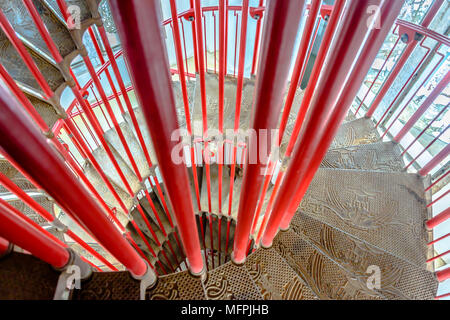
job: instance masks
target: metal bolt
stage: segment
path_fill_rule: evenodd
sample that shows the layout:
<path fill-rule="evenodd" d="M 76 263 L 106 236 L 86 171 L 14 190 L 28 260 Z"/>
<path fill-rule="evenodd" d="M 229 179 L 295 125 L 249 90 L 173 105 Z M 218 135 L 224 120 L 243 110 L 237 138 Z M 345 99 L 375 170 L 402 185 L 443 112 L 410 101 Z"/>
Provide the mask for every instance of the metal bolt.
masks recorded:
<path fill-rule="evenodd" d="M 401 38 L 402 42 L 407 43 L 409 40 L 409 38 L 408 34 L 404 33 L 405 34 L 401 35 Z"/>

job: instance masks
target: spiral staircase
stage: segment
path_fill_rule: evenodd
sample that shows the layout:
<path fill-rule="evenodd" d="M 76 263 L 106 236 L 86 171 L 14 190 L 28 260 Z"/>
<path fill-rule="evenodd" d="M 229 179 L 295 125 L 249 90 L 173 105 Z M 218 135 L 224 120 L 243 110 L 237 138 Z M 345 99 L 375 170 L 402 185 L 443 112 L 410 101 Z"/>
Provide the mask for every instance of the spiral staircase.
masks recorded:
<path fill-rule="evenodd" d="M 426 229 L 424 222 L 433 216 L 428 206 L 432 195 L 425 191 L 430 179 L 406 171 L 400 148 L 396 143 L 383 141 L 372 120 L 367 118 L 357 118 L 350 112 L 340 128 L 295 215 L 288 230 L 279 232 L 270 248 L 262 248 L 256 240 L 273 190 L 273 179 L 269 185 L 248 248 L 249 255 L 243 265 L 235 264 L 231 259 L 244 171 L 239 160 L 235 175 L 231 178 L 231 164 L 224 164 L 221 184 L 228 186 L 233 178 L 233 198 L 228 187 L 223 187 L 219 206 L 219 165 L 211 164 L 207 173 L 204 165 L 187 166 L 191 190 L 186 190 L 186 197 L 192 197 L 197 224 L 191 227 L 191 232 L 197 233 L 207 270 L 203 276 L 194 276 L 189 272 L 185 253 L 179 239 L 177 222 L 156 162 L 156 155 L 142 109 L 137 104 L 119 116 L 117 124 L 103 133 L 107 148 L 101 144 L 92 150 L 92 156 L 98 163 L 126 208 L 126 213 L 89 158 L 82 159 L 82 171 L 109 207 L 158 276 L 156 285 L 146 290 L 145 299 L 180 299 L 199 300 L 234 299 L 257 300 L 266 299 L 289 300 L 342 299 L 378 300 L 391 299 L 434 299 L 439 283 L 433 268 L 427 261 L 433 254 L 433 247 L 426 245 L 433 240 L 432 232 Z M 56 64 L 47 57 L 52 55 L 21 0 L 0 1 L 2 10 L 55 95 L 48 100 L 26 64 L 18 57 L 11 39 L 0 30 L 0 63 L 15 81 L 50 129 L 66 114 L 59 102 L 65 87 L 75 85 L 67 78 L 70 62 L 82 51 L 80 37 L 90 25 L 101 23 L 97 10 L 98 0 L 67 0 L 67 5 L 78 5 L 81 9 L 81 32 L 67 29 L 56 1 L 31 0 L 64 59 Z M 0 299 L 53 299 L 61 271 L 17 248 L 0 258 Z M 140 284 L 95 240 L 90 245 L 115 267 L 118 271 L 95 270 L 89 278 L 82 281 L 81 289 L 71 290 L 70 300 L 132 300 L 140 298 Z M 71 220 L 66 220 L 54 200 L 15 167 L 9 159 L 1 157 L 0 172 L 22 190 L 45 210 L 75 231 L 80 227 Z M 91 252 L 64 236 L 64 231 L 41 217 L 8 188 L 0 186 L 0 195 L 3 200 L 52 234 L 88 260 L 94 257 Z M 198 77 L 187 82 L 190 117 L 196 130 L 202 131 L 202 103 L 200 82 Z M 218 123 L 219 76 L 212 72 L 206 72 L 206 83 L 208 123 Z M 234 127 L 237 79 L 228 75 L 225 79 L 224 131 Z M 240 120 L 240 128 L 247 129 L 250 124 L 256 79 L 244 79 Z M 286 150 L 305 91 L 298 87 L 280 148 L 282 154 Z M 186 118 L 180 81 L 173 80 L 172 84 L 180 128 L 186 128 Z M 134 193 L 132 197 L 109 157 L 110 150 Z M 380 269 L 381 286 L 370 287 L 373 265 Z M 149 165 L 141 145 L 139 130 L 154 165 Z M 128 157 L 122 139 L 126 141 L 134 161 Z M 197 183 L 199 192 L 199 208 L 195 189 Z M 136 176 L 135 163 L 140 176 Z"/>

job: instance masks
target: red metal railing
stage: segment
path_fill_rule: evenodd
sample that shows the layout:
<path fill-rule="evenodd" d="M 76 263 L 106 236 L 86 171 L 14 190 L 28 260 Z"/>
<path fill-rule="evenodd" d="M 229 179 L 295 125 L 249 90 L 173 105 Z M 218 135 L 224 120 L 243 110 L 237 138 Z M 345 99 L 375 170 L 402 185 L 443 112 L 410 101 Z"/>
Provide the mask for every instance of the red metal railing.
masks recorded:
<path fill-rule="evenodd" d="M 361 68 L 351 74 L 352 81 L 345 80 L 357 52 L 349 52 L 343 43 L 333 44 L 343 58 L 353 57 L 337 69 L 323 65 L 339 26 L 339 18 L 343 13 L 344 1 L 336 1 L 335 7 L 321 5 L 321 1 L 313 0 L 307 9 L 309 13 L 299 48 L 294 57 L 295 64 L 281 119 L 279 145 L 283 137 L 296 90 L 304 77 L 320 25 L 327 21 L 326 30 L 314 65 L 285 155 L 292 158 L 291 166 L 309 168 L 301 180 L 290 171 L 283 172 L 277 162 L 268 163 L 265 177 L 256 184 L 253 177 L 249 183 L 254 183 L 245 201 L 253 198 L 247 210 L 240 204 L 235 246 L 239 262 L 243 261 L 250 245 L 248 235 L 258 231 L 255 239 L 256 246 L 262 240 L 268 246 L 279 228 L 286 228 L 308 185 L 315 167 L 319 164 L 333 134 L 351 100 L 357 95 L 353 109 L 357 115 L 372 117 L 383 138 L 400 143 L 407 161 L 406 168 L 423 176 L 431 174 L 433 179 L 425 191 L 432 191 L 433 197 L 428 206 L 434 208 L 448 200 L 448 167 L 449 145 L 442 142 L 448 126 L 423 143 L 432 128 L 448 111 L 448 103 L 417 132 L 417 123 L 423 120 L 435 101 L 447 88 L 449 82 L 448 73 L 441 73 L 442 65 L 449 58 L 444 54 L 450 44 L 450 39 L 428 28 L 444 1 L 436 0 L 420 26 L 399 19 L 395 23 L 393 43 L 371 83 L 355 94 L 390 27 L 383 23 L 381 31 L 370 33 L 372 43 L 364 48 L 367 55 L 357 61 Z M 184 113 L 188 134 L 193 135 L 186 81 L 199 77 L 203 127 L 203 136 L 195 138 L 187 156 L 190 160 L 198 212 L 207 211 L 208 227 L 204 224 L 203 215 L 199 215 L 203 249 L 206 258 L 205 230 L 209 227 L 212 255 L 215 241 L 221 246 L 221 219 L 217 230 L 213 230 L 211 188 L 210 166 L 214 160 L 218 161 L 219 178 L 218 189 L 219 214 L 231 216 L 233 200 L 233 187 L 236 166 L 244 167 L 247 150 L 246 144 L 227 141 L 217 147 L 217 156 L 209 151 L 208 127 L 218 126 L 220 134 L 224 133 L 224 80 L 226 76 L 237 78 L 237 94 L 234 130 L 238 131 L 246 52 L 252 49 L 246 43 L 249 18 L 257 19 L 250 74 L 260 76 L 265 69 L 257 70 L 257 62 L 264 49 L 262 27 L 268 9 L 261 0 L 258 7 L 249 7 L 249 1 L 244 0 L 242 6 L 229 6 L 227 0 L 220 0 L 218 6 L 201 7 L 199 0 L 190 0 L 190 10 L 178 13 L 175 0 L 170 0 L 171 9 L 169 18 L 162 25 L 172 33 L 177 67 L 170 72 L 181 85 Z M 108 130 L 115 129 L 135 174 L 140 182 L 149 181 L 159 194 L 171 226 L 175 227 L 157 177 L 143 177 L 134 160 L 130 149 L 120 128 L 120 120 L 114 112 L 116 104 L 121 114 L 125 114 L 124 101 L 149 167 L 153 165 L 135 116 L 129 94 L 135 89 L 131 86 L 126 87 L 117 61 L 122 57 L 122 50 L 113 53 L 104 28 L 92 26 L 87 30 L 101 65 L 96 70 L 87 55 L 82 59 L 91 77 L 81 88 L 72 72 L 76 87 L 71 87 L 76 97 L 65 110 L 69 118 L 59 120 L 51 131 L 5 70 L 0 65 L 0 75 L 43 132 L 54 136 L 52 141 L 63 154 L 64 159 L 72 170 L 82 181 L 120 231 L 125 232 L 124 227 L 83 173 L 83 165 L 87 160 L 91 163 L 118 203 L 123 215 L 128 215 L 128 210 L 93 154 L 98 147 L 104 148 L 130 196 L 136 196 L 103 137 Z M 51 98 L 53 93 L 4 16 L 0 12 L 0 25 L 41 86 L 46 98 Z M 219 81 L 218 124 L 208 123 L 205 77 L 206 72 L 217 72 Z M 57 63 L 62 59 L 31 1 L 25 1 L 26 6 Z M 330 98 L 330 109 L 337 100 L 343 108 L 325 117 L 325 110 L 313 100 L 319 89 Z M 208 208 L 201 208 L 199 183 L 197 176 L 198 167 L 204 167 L 206 172 Z M 338 95 L 338 88 L 331 92 L 325 78 L 320 77 L 331 70 L 343 81 L 338 85 L 345 86 L 346 95 Z M 405 122 L 405 115 L 420 93 L 432 80 L 436 85 Z M 425 224 L 432 230 L 449 219 L 449 209 L 444 209 Z M 384 16 L 394 23 L 400 4 L 385 0 Z M 345 26 L 352 21 L 363 23 L 357 13 L 363 4 L 357 4 L 346 14 L 353 19 L 343 22 Z M 230 186 L 222 185 L 223 165 L 229 159 L 231 173 Z M 137 208 L 157 245 L 161 244 L 139 204 Z M 276 178 L 266 211 L 261 214 L 264 199 L 275 173 Z M 196 273 L 201 269 L 196 245 L 191 245 L 187 255 L 198 259 L 194 263 Z M 180 248 L 196 241 L 183 230 L 181 240 L 175 235 Z M 310 144 L 299 134 L 305 127 L 318 137 Z M 229 186 L 228 212 L 222 213 L 222 192 Z M 153 210 L 163 233 L 167 234 L 146 188 L 145 196 Z M 138 226 L 131 221 L 152 255 L 157 256 Z M 404 70 L 411 58 L 419 59 L 414 68 L 405 77 Z M 310 164 L 295 160 L 309 153 L 317 153 Z M 164 272 L 176 270 L 163 250 L 164 259 L 170 270 L 165 270 L 158 260 L 159 265 Z M 234 47 L 233 66 L 227 65 L 228 47 Z M 327 124 L 328 134 L 324 134 L 313 125 L 319 122 Z M 127 238 L 140 255 L 148 259 L 127 232 Z M 401 88 L 391 97 L 390 89 L 403 77 Z M 187 52 L 191 45 L 194 49 L 194 71 Z M 430 246 L 448 239 L 448 233 L 430 242 Z M 228 25 L 236 23 L 236 34 L 228 35 Z M 449 252 L 444 250 L 428 261 L 436 261 Z M 310 119 L 305 118 L 311 107 L 318 112 Z M 228 220 L 226 247 L 227 252 L 230 233 L 230 220 Z M 303 141 L 301 149 L 293 149 L 298 139 Z M 392 60 L 396 61 L 394 68 L 386 73 Z M 359 45 L 363 40 L 355 36 L 352 41 Z M 191 23 L 192 38 L 185 33 Z M 110 68 L 120 88 L 115 87 Z M 97 256 L 99 260 L 111 268 L 103 257 Z M 64 15 L 64 1 L 58 1 Z M 386 74 L 385 81 L 379 87 L 378 82 Z M 401 54 L 397 54 L 404 41 L 405 47 Z M 213 33 L 212 47 L 207 35 Z M 171 254 L 178 263 L 174 250 L 170 247 Z M 63 139 L 68 151 L 57 139 Z M 262 219 L 259 230 L 256 229 L 261 215 Z M 212 25 L 208 26 L 208 17 L 212 17 Z M 348 38 L 355 34 L 349 29 Z M 249 174 L 247 165 L 244 181 Z M 448 273 L 441 272 L 440 280 Z M 214 47 L 213 55 L 207 50 Z"/>

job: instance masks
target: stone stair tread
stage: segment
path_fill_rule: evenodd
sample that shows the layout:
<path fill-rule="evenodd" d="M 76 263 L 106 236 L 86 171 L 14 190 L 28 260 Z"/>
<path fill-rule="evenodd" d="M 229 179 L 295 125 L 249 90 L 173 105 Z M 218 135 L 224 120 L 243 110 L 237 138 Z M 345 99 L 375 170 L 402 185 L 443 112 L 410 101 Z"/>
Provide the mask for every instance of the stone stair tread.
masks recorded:
<path fill-rule="evenodd" d="M 29 254 L 15 252 L 11 252 L 10 254 L 0 259 L 0 300 L 52 300 L 53 298 L 60 273 L 43 261 Z"/>
<path fill-rule="evenodd" d="M 0 62 L 14 80 L 36 92 L 42 94 L 41 88 L 23 61 L 17 53 L 17 52 L 6 36 L 3 31 L 0 30 Z M 51 90 L 59 94 L 65 87 L 65 82 L 63 77 L 59 71 L 55 66 L 29 47 L 26 48 L 28 52 L 45 78 Z"/>
<path fill-rule="evenodd" d="M 175 99 L 176 107 L 177 114 L 180 128 L 186 128 L 186 119 L 184 107 L 184 103 L 181 85 L 179 81 L 173 81 L 172 84 Z M 195 86 L 196 86 L 195 81 L 186 81 L 186 83 L 189 105 L 189 115 L 191 118 L 193 107 L 193 102 L 194 98 Z"/>
<path fill-rule="evenodd" d="M 141 225 L 140 221 L 136 221 L 136 223 L 143 234 L 145 239 L 150 246 L 154 253 L 155 253 L 156 257 L 152 253 L 145 242 L 131 223 L 131 222 L 126 225 L 126 229 L 129 231 L 131 236 L 134 241 L 150 261 L 154 267 L 158 267 L 155 264 L 159 251 L 160 253 L 160 248 L 155 242 L 152 237 L 143 223 Z M 163 263 L 164 265 L 164 261 L 160 261 Z"/>
<path fill-rule="evenodd" d="M 427 219 L 427 213 L 423 183 L 421 179 L 415 174 L 392 172 L 378 172 L 319 168 L 299 208 L 304 213 L 318 220 L 353 236 L 404 260 L 426 269 L 426 260 L 427 244 L 430 240 L 430 234 L 425 231 L 423 222 Z"/>
<path fill-rule="evenodd" d="M 73 300 L 140 300 L 140 281 L 133 279 L 130 273 L 125 271 L 121 272 L 93 272 L 92 276 L 87 280 L 82 282 L 80 290 L 73 290 L 71 298 Z M 122 290 L 118 290 L 119 287 Z"/>
<path fill-rule="evenodd" d="M 326 168 L 344 169 L 367 170 L 376 171 L 395 172 L 404 171 L 404 163 L 400 154 L 401 154 L 400 147 L 396 144 L 392 142 L 375 142 L 377 143 L 366 144 L 330 149 L 327 153 L 320 166 Z"/>
<path fill-rule="evenodd" d="M 236 166 L 236 170 L 235 179 L 233 186 L 233 190 L 231 208 L 231 216 L 235 219 L 237 219 L 238 210 L 240 198 L 240 192 L 242 184 L 242 170 Z M 229 191 L 227 197 L 224 198 L 224 203 L 222 207 L 222 211 L 224 215 L 228 215 L 229 213 L 229 200 L 230 196 Z M 228 183 L 228 186 L 224 186 L 224 188 L 226 188 L 230 189 L 230 185 Z"/>
<path fill-rule="evenodd" d="M 321 253 L 311 245 L 294 232 L 290 230 L 278 234 L 273 243 L 273 247 L 287 262 L 295 271 L 298 275 L 309 287 L 319 299 L 350 300 L 377 300 L 384 299 L 377 293 L 368 289 L 365 283 L 347 272 L 326 256 Z"/>
<path fill-rule="evenodd" d="M 157 160 L 153 145 L 147 125 L 141 108 L 134 108 L 133 111 L 136 117 L 137 122 L 144 142 L 147 148 L 151 160 L 153 165 L 157 165 Z M 123 117 L 127 123 L 129 128 L 130 128 L 135 136 L 136 140 L 139 141 L 137 133 L 132 121 L 130 114 L 126 111 L 123 115 Z"/>
<path fill-rule="evenodd" d="M 149 194 L 157 213 L 160 220 L 167 234 L 168 233 L 172 230 L 172 228 L 164 210 L 157 197 L 154 193 L 153 191 L 149 191 Z M 143 209 L 147 215 L 158 227 L 158 229 L 160 229 L 158 221 L 155 214 L 153 210 L 148 202 L 146 197 L 143 197 L 139 202 Z"/>
<path fill-rule="evenodd" d="M 211 213 L 220 214 L 219 209 L 219 191 L 218 180 L 219 169 L 217 164 L 211 164 L 210 167 L 210 186 L 211 208 Z M 203 166 L 203 175 L 201 187 L 201 210 L 205 212 L 209 212 L 209 207 L 207 187 L 207 179 L 206 170 Z M 224 199 L 228 198 L 230 182 L 229 170 L 228 166 L 222 166 L 222 212 L 223 214 Z"/>
<path fill-rule="evenodd" d="M 38 49 L 50 56 L 51 55 L 45 42 L 41 36 L 26 8 L 21 0 L 0 0 L 0 6 L 5 9 L 3 11 L 6 16 L 12 25 L 15 31 L 23 37 Z M 68 30 L 54 14 L 42 2 L 35 0 L 33 2 L 42 20 L 53 39 L 56 46 L 63 57 L 65 57 L 78 49 L 76 47 Z"/>
<path fill-rule="evenodd" d="M 100 195 L 102 195 L 103 200 L 113 208 L 115 208 L 127 216 L 128 212 L 123 212 L 121 207 L 113 195 L 106 186 L 98 173 L 95 169 L 89 162 L 85 162 L 83 166 L 84 173 Z M 124 203 L 128 211 L 133 205 L 133 200 L 123 189 L 119 187 L 112 181 L 110 181 L 114 189 L 117 193 L 120 198 Z"/>
<path fill-rule="evenodd" d="M 396 257 L 384 251 L 325 224 L 298 211 L 291 223 L 291 229 L 304 239 L 311 243 L 324 254 L 352 274 L 366 280 L 370 274 L 366 272 L 370 266 L 376 266 L 380 268 L 381 274 L 381 287 L 378 291 L 385 297 L 389 299 L 416 300 L 428 300 L 433 299 L 436 293 L 438 282 L 433 273 L 425 270 Z"/>
<path fill-rule="evenodd" d="M 275 249 L 259 249 L 248 257 L 245 266 L 253 280 L 260 289 L 264 299 L 271 300 L 316 300 L 317 296 L 312 291 L 298 276 L 285 260 L 277 253 Z"/>
<path fill-rule="evenodd" d="M 27 191 L 36 190 L 36 187 L 30 182 L 11 164 L 4 158 L 0 155 L 0 173 L 4 174 L 4 175 L 22 189 L 22 190 Z M 3 193 L 11 193 L 7 189 L 0 185 L 0 194 Z"/>
<path fill-rule="evenodd" d="M 159 277 L 157 284 L 154 288 L 147 290 L 146 295 L 146 300 L 205 300 L 206 298 L 205 293 L 200 278 L 194 277 L 187 271 L 184 271 L 173 274 Z"/>
<path fill-rule="evenodd" d="M 355 120 L 348 122 L 343 123 L 339 129 L 330 147 L 330 149 L 357 145 L 373 143 L 377 142 L 380 138 L 378 133 L 371 119 L 365 118 L 360 118 Z"/>
<path fill-rule="evenodd" d="M 119 124 L 119 125 L 122 132 L 141 176 L 144 179 L 150 175 L 150 169 L 148 165 L 144 154 L 139 143 L 136 138 L 129 126 L 127 122 L 123 122 Z M 122 155 L 122 158 L 129 168 L 134 171 L 131 162 L 126 153 L 124 146 L 120 140 L 119 135 L 115 128 L 105 131 L 104 135 L 110 147 L 115 149 L 118 154 Z"/>
<path fill-rule="evenodd" d="M 52 129 L 54 125 L 59 119 L 59 117 L 54 107 L 50 104 L 44 101 L 26 93 L 25 94 L 25 95 L 45 122 L 51 130 L 51 127 Z"/>
<path fill-rule="evenodd" d="M 208 280 L 203 284 L 207 300 L 260 300 L 263 298 L 259 287 L 254 283 L 245 266 L 236 266 L 231 261 L 218 267 L 213 270 L 208 272 Z"/>
<path fill-rule="evenodd" d="M 219 101 L 218 75 L 211 73 L 205 73 L 205 84 L 207 95 L 207 116 L 208 128 L 218 129 L 219 109 L 218 111 Z M 224 124 L 223 122 L 224 131 L 234 128 L 237 83 L 235 78 L 229 77 L 225 77 L 224 92 Z M 251 79 L 244 79 L 240 118 L 240 128 L 244 130 L 249 127 L 251 112 L 251 108 L 253 100 L 253 92 L 255 81 Z M 194 105 L 192 118 L 194 122 L 193 126 L 195 135 L 200 135 L 203 133 L 202 116 L 202 111 L 201 94 L 198 74 L 197 78 L 194 97 Z"/>
<path fill-rule="evenodd" d="M 156 245 L 156 241 L 154 238 L 137 208 L 136 208 L 132 210 L 131 214 L 134 220 L 141 230 L 151 241 L 155 242 L 155 246 Z M 146 215 L 146 217 L 159 242 L 162 243 L 165 241 L 165 237 L 157 224 L 156 224 Z M 144 214 L 147 214 L 145 212 L 144 210 Z"/>
<path fill-rule="evenodd" d="M 106 152 L 103 147 L 99 147 L 92 153 L 95 158 L 100 165 L 106 175 L 118 186 L 124 191 L 127 192 L 125 185 L 119 175 L 111 160 Z M 115 149 L 111 149 L 111 151 L 118 164 L 130 186 L 134 194 L 141 190 L 141 184 L 132 170 L 126 163 L 121 156 Z M 124 154 L 125 158 L 127 156 Z"/>

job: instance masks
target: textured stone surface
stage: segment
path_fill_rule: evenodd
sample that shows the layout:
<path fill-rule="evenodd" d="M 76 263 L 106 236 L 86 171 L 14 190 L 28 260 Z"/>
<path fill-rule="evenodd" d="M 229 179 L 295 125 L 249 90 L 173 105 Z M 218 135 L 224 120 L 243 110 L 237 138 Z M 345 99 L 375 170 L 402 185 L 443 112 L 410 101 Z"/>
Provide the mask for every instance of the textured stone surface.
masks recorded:
<path fill-rule="evenodd" d="M 14 28 L 14 30 L 40 50 L 51 56 L 47 46 L 41 36 L 26 8 L 21 0 L 0 0 L 0 6 L 5 9 L 3 11 Z M 52 36 L 54 42 L 62 56 L 64 57 L 77 49 L 67 29 L 54 15 L 48 8 L 39 1 L 34 0 L 33 3 L 47 29 Z"/>
<path fill-rule="evenodd" d="M 389 299 L 400 299 L 404 300 L 417 299 L 433 299 L 436 293 L 438 283 L 433 273 L 425 270 L 407 262 L 338 230 L 316 220 L 298 211 L 291 223 L 292 230 L 305 239 L 349 272 L 367 282 L 367 279 L 371 273 L 366 273 L 370 266 L 376 266 L 380 268 L 381 287 L 378 291 L 385 297 Z"/>
<path fill-rule="evenodd" d="M 53 299 L 54 293 L 60 272 L 55 271 L 51 266 L 40 260 L 28 254 L 13 252 L 12 253 L 0 259 L 0 300 L 49 300 Z"/>
<path fill-rule="evenodd" d="M 124 191 L 127 192 L 127 190 L 123 181 L 120 177 L 118 172 L 114 166 L 112 161 L 109 157 L 105 150 L 101 147 L 94 150 L 93 155 L 98 162 L 100 163 L 104 173 L 118 186 Z M 120 169 L 124 175 L 131 188 L 134 193 L 141 189 L 141 184 L 132 170 L 125 162 L 118 152 L 113 149 L 111 149 L 113 156 L 116 160 Z"/>
<path fill-rule="evenodd" d="M 104 201 L 112 207 L 123 213 L 128 214 L 128 212 L 123 212 L 121 207 L 118 202 L 110 191 L 106 186 L 106 185 L 92 165 L 88 161 L 84 165 L 84 172 L 90 181 L 97 191 L 98 193 L 102 195 Z M 114 189 L 124 203 L 128 211 L 133 205 L 133 199 L 119 187 L 114 184 L 114 182 L 110 182 L 112 183 Z M 118 216 L 123 216 L 122 214 Z"/>
<path fill-rule="evenodd" d="M 8 72 L 13 79 L 30 88 L 36 92 L 41 93 L 41 89 L 37 82 L 20 57 L 15 49 L 9 41 L 4 33 L 0 29 L 0 62 L 2 65 Z M 32 58 L 50 86 L 51 90 L 55 91 L 59 88 L 64 86 L 64 80 L 58 69 L 53 65 L 29 48 L 27 48 Z"/>
<path fill-rule="evenodd" d="M 427 214 L 423 184 L 420 178 L 413 174 L 401 173 L 369 172 L 349 170 L 319 169 L 316 174 L 300 206 L 300 210 L 310 216 L 331 226 L 348 233 L 364 241 L 425 269 L 427 243 L 430 239 L 423 226 L 423 222 L 427 219 Z"/>
<path fill-rule="evenodd" d="M 155 288 L 147 291 L 146 296 L 147 300 L 205 300 L 205 293 L 200 279 L 192 276 L 186 271 L 171 275 L 160 277 Z"/>
<path fill-rule="evenodd" d="M 313 247 L 292 231 L 281 232 L 275 239 L 273 246 L 295 271 L 304 282 L 308 284 L 312 291 L 321 299 L 354 300 L 378 300 L 383 298 L 379 294 L 368 289 L 365 283 L 354 277 Z"/>
<path fill-rule="evenodd" d="M 335 148 L 351 146 L 365 144 L 373 143 L 379 140 L 379 135 L 377 132 L 371 119 L 361 118 L 356 120 L 348 122 L 342 124 L 337 133 L 334 139 L 330 148 Z"/>
<path fill-rule="evenodd" d="M 130 273 L 126 272 L 94 272 L 90 279 L 82 282 L 80 290 L 73 290 L 72 295 L 72 300 L 138 300 L 140 297 L 140 283 L 131 277 Z"/>
<path fill-rule="evenodd" d="M 120 124 L 120 129 L 123 135 L 138 169 L 141 176 L 144 179 L 150 175 L 150 169 L 147 162 L 144 154 L 139 143 L 136 138 L 129 126 L 125 121 Z M 125 149 L 121 141 L 117 130 L 114 128 L 105 132 L 105 138 L 111 147 L 114 148 L 128 166 L 128 167 L 134 171 L 130 160 L 126 153 Z"/>
<path fill-rule="evenodd" d="M 261 249 L 249 256 L 245 265 L 248 271 L 253 280 L 260 289 L 264 299 L 273 300 L 309 300 L 317 298 L 311 290 L 298 276 L 285 260 L 273 249 Z"/>
<path fill-rule="evenodd" d="M 227 263 L 209 272 L 207 281 L 203 284 L 207 299 L 216 300 L 258 300 L 262 299 L 262 295 L 260 289 L 256 286 L 248 272 L 244 266 L 237 266 L 231 263 Z"/>
<path fill-rule="evenodd" d="M 388 172 L 403 171 L 404 165 L 403 161 L 400 155 L 401 153 L 399 146 L 391 142 L 376 142 L 378 143 L 368 144 L 330 149 L 322 162 L 321 167 L 341 169 L 353 169 L 377 171 L 384 171 Z"/>

